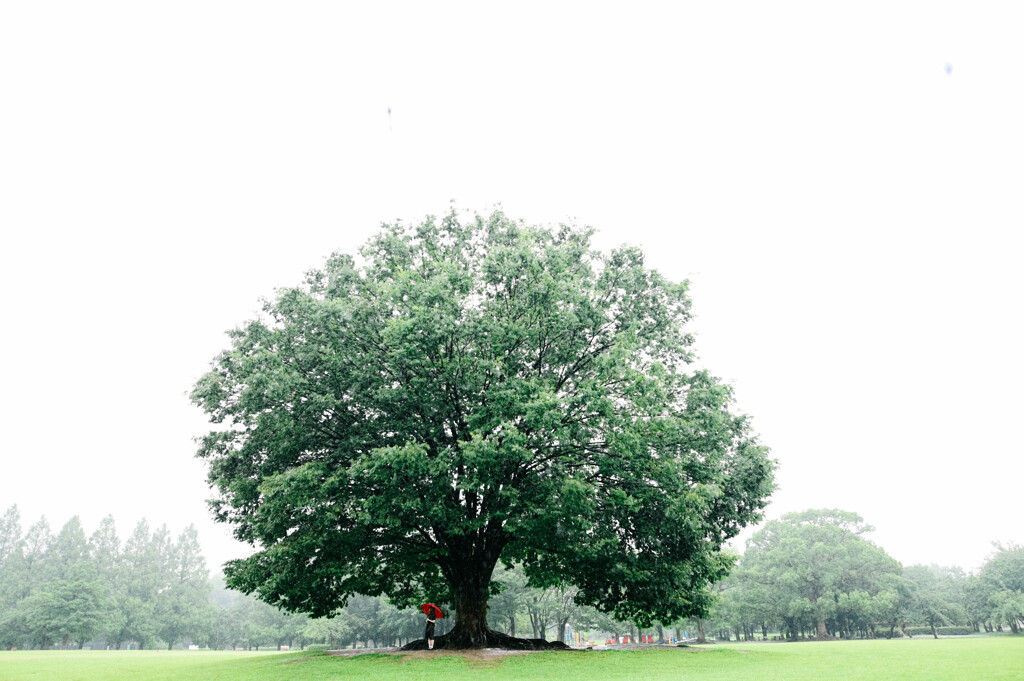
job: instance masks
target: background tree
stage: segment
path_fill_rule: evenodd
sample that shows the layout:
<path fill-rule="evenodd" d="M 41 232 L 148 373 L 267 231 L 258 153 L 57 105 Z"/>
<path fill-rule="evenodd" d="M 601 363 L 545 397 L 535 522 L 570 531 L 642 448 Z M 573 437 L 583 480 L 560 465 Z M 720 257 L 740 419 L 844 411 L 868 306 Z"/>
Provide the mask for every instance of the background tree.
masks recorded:
<path fill-rule="evenodd" d="M 933 638 L 938 638 L 937 626 L 961 623 L 967 620 L 966 613 L 963 609 L 963 574 L 958 570 L 936 566 L 912 565 L 904 569 L 904 581 L 909 587 L 911 596 L 910 617 L 913 623 L 930 626 Z"/>
<path fill-rule="evenodd" d="M 259 548 L 253 556 L 227 565 L 229 584 L 293 611 L 329 615 L 353 594 L 388 595 L 400 605 L 451 597 L 456 614 L 455 628 L 437 645 L 513 644 L 486 625 L 491 576 L 498 559 L 520 562 L 533 585 L 575 584 L 580 601 L 640 622 L 675 619 L 703 607 L 693 595 L 728 570 L 721 544 L 759 516 L 771 489 L 772 463 L 750 435 L 747 420 L 730 412 L 731 391 L 705 372 L 692 369 L 691 337 L 683 331 L 691 313 L 685 285 L 672 284 L 645 267 L 641 252 L 626 247 L 605 255 L 591 250 L 589 230 L 528 228 L 497 213 L 462 223 L 453 211 L 440 221 L 429 218 L 417 227 L 387 226 L 362 249 L 363 265 L 346 255 L 334 255 L 300 287 L 286 290 L 264 306 L 264 317 L 231 332 L 232 345 L 197 384 L 191 396 L 217 426 L 198 449 L 220 494 L 212 506 L 218 519 L 235 525 L 235 535 Z"/>
<path fill-rule="evenodd" d="M 10 560 L 22 551 L 22 533 L 20 512 L 15 504 L 8 508 L 0 519 L 0 568 L 6 569 Z"/>
<path fill-rule="evenodd" d="M 237 624 L 236 637 L 237 635 L 236 645 L 249 650 L 258 650 L 262 646 L 268 646 L 276 636 L 271 624 L 273 607 L 267 604 L 252 598 L 246 598 L 238 601 L 232 609 L 233 614 Z"/>
<path fill-rule="evenodd" d="M 913 603 L 913 596 L 909 584 L 902 576 L 894 580 L 886 579 L 882 589 L 873 599 L 873 606 L 874 620 L 887 629 L 887 638 L 894 638 L 897 627 L 902 627 L 909 621 L 911 608 Z"/>
<path fill-rule="evenodd" d="M 101 578 L 89 554 L 85 534 L 77 515 L 67 522 L 56 537 L 50 538 L 45 524 L 38 524 L 32 550 L 32 572 L 27 595 L 16 604 L 22 635 L 34 645 L 45 648 L 57 642 L 65 650 L 72 641 L 80 647 L 100 631 L 110 615 L 109 587 Z"/>
<path fill-rule="evenodd" d="M 88 544 L 79 516 L 75 516 L 66 522 L 59 533 L 48 546 L 45 559 L 45 567 L 41 569 L 43 581 L 49 581 L 65 577 L 72 568 L 89 560 Z"/>
<path fill-rule="evenodd" d="M 313 642 L 327 644 L 335 648 L 340 648 L 352 642 L 354 638 L 352 631 L 343 612 L 331 618 L 319 618 L 307 620 L 303 633 L 304 637 Z"/>
<path fill-rule="evenodd" d="M 525 605 L 531 626 L 534 639 L 547 640 L 547 630 L 552 622 L 553 614 L 556 604 L 556 593 L 550 589 L 530 589 L 525 599 Z"/>
<path fill-rule="evenodd" d="M 19 592 L 16 596 L 20 599 L 28 597 L 52 575 L 52 571 L 49 565 L 50 553 L 50 548 L 54 539 L 48 522 L 44 516 L 27 530 L 23 541 L 22 562 L 22 575 L 19 581 Z"/>
<path fill-rule="evenodd" d="M 967 576 L 963 588 L 964 599 L 963 604 L 967 619 L 975 632 L 981 632 L 983 627 L 986 632 L 992 631 L 991 618 L 991 609 L 988 600 L 988 590 L 979 575 L 975 574 Z"/>
<path fill-rule="evenodd" d="M 556 640 L 562 642 L 566 641 L 566 628 L 570 623 L 581 621 L 581 616 L 585 608 L 576 601 L 579 591 L 577 587 L 562 585 L 555 587 L 549 587 L 554 596 L 553 600 L 555 607 L 553 612 Z"/>
<path fill-rule="evenodd" d="M 1013 545 L 1007 548 L 997 544 L 996 552 L 983 566 L 980 576 L 981 587 L 987 602 L 990 618 L 999 624 L 1006 623 L 1013 633 L 1020 633 L 1024 617 L 1024 547 Z"/>
<path fill-rule="evenodd" d="M 48 521 L 43 516 L 27 530 L 22 543 L 21 566 L 20 574 L 14 579 L 15 587 L 14 597 L 18 604 L 15 612 L 9 618 L 9 622 L 16 632 L 37 647 L 49 647 L 53 642 L 53 637 L 47 629 L 38 625 L 38 618 L 30 624 L 28 620 L 30 612 L 39 610 L 28 599 L 41 590 L 53 573 L 49 563 L 52 555 L 50 551 L 54 539 Z"/>
<path fill-rule="evenodd" d="M 423 635 L 425 619 L 423 613 L 417 608 L 398 609 L 394 604 L 387 602 L 383 606 L 382 619 L 382 632 L 381 642 L 393 641 L 395 646 L 406 644 L 415 639 L 419 639 Z"/>
<path fill-rule="evenodd" d="M 91 561 L 96 569 L 99 580 L 106 586 L 109 600 L 108 616 L 102 625 L 99 635 L 112 647 L 117 648 L 120 641 L 114 642 L 120 632 L 124 630 L 126 623 L 126 618 L 119 606 L 121 602 L 118 593 L 121 585 L 119 581 L 121 572 L 121 543 L 116 531 L 116 526 L 113 517 L 108 515 L 102 520 L 100 525 L 88 540 L 88 550 Z"/>
<path fill-rule="evenodd" d="M 842 595 L 847 594 L 846 607 L 862 609 L 859 603 L 864 598 L 849 596 L 859 591 L 871 599 L 892 582 L 885 581 L 885 575 L 899 576 L 901 569 L 900 564 L 862 536 L 872 529 L 857 514 L 838 510 L 810 510 L 785 515 L 779 520 L 770 521 L 749 539 L 743 559 L 744 573 L 775 593 L 776 615 L 794 635 L 802 622 L 810 618 L 817 638 L 829 637 L 829 620 L 833 623 L 833 633 L 842 630 Z"/>
<path fill-rule="evenodd" d="M 377 639 L 381 629 L 380 618 L 380 613 L 382 606 L 380 599 L 361 595 L 357 595 L 349 600 L 347 608 L 347 622 L 352 631 L 355 640 L 362 642 L 365 647 L 370 647 L 370 642 Z"/>
<path fill-rule="evenodd" d="M 26 630 L 31 640 L 41 647 L 46 647 L 58 641 L 61 649 L 67 649 L 72 640 L 80 648 L 100 632 L 110 615 L 111 606 L 107 585 L 100 580 L 94 565 L 84 561 L 69 565 L 61 574 L 45 584 L 42 588 L 21 602 L 19 606 L 24 614 Z"/>
<path fill-rule="evenodd" d="M 198 543 L 198 536 L 194 526 L 189 525 L 180 535 L 175 543 L 165 545 L 161 560 L 164 583 L 158 591 L 155 607 L 155 619 L 157 623 L 157 633 L 171 650 L 177 642 L 187 639 L 206 636 L 213 625 L 214 614 L 210 601 L 212 587 L 205 561 Z"/>
<path fill-rule="evenodd" d="M 24 552 L 24 540 L 22 535 L 21 518 L 17 506 L 10 506 L 0 518 L 0 649 L 7 649 L 17 646 L 23 629 L 22 616 L 17 607 L 18 602 L 24 597 L 23 581 L 25 577 Z"/>
<path fill-rule="evenodd" d="M 215 606 L 212 624 L 207 641 L 208 647 L 214 650 L 232 649 L 239 644 L 240 636 L 240 626 L 231 609 L 224 606 Z"/>
<path fill-rule="evenodd" d="M 495 589 L 497 593 L 491 596 L 488 607 L 489 619 L 493 627 L 499 623 L 507 634 L 513 637 L 517 637 L 517 618 L 525 609 L 530 590 L 527 584 L 527 579 L 521 570 L 500 566 L 496 570 L 494 581 Z"/>
<path fill-rule="evenodd" d="M 717 601 L 711 613 L 712 629 L 722 631 L 727 641 L 731 636 L 731 632 L 735 632 L 738 641 L 745 633 L 749 637 L 752 629 L 751 618 L 745 607 L 744 597 L 746 585 L 739 580 L 737 574 L 738 570 L 734 569 L 732 573 L 714 586 Z"/>
<path fill-rule="evenodd" d="M 137 648 L 148 648 L 157 642 L 159 622 L 156 616 L 156 604 L 160 591 L 171 584 L 165 561 L 169 553 L 169 534 L 165 526 L 152 534 L 148 521 L 142 519 L 136 526 L 132 534 L 125 543 L 117 571 L 116 606 L 121 615 L 122 628 L 111 632 L 110 644 L 114 648 L 130 642 Z"/>
<path fill-rule="evenodd" d="M 286 645 L 290 647 L 305 626 L 307 619 L 303 616 L 297 616 L 252 598 L 254 615 L 248 625 L 248 638 L 252 644 L 280 649 Z"/>

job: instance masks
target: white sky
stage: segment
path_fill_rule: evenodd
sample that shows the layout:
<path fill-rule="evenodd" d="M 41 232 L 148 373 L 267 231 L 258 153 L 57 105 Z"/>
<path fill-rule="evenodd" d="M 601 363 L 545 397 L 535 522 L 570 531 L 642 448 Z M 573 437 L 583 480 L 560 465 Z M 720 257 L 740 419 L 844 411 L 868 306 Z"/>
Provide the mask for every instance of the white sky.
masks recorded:
<path fill-rule="evenodd" d="M 177 531 L 194 522 L 212 566 L 245 553 L 206 513 L 205 468 L 192 454 L 206 421 L 185 395 L 227 340 L 223 332 L 255 315 L 260 297 L 295 283 L 334 249 L 352 252 L 384 221 L 446 212 L 449 202 L 486 212 L 499 201 L 511 216 L 545 224 L 573 217 L 600 230 L 599 246 L 638 243 L 663 274 L 692 282 L 699 353 L 706 365 L 729 382 L 781 466 L 769 517 L 817 506 L 854 510 L 878 528 L 873 539 L 901 561 L 980 566 L 995 541 L 1024 543 L 1019 514 L 1024 467 L 1018 421 L 1024 409 L 1021 313 L 1024 180 L 1024 11 L 1018 3 L 828 3 L 514 4 L 367 3 L 357 12 L 344 3 L 188 2 L 56 2 L 13 0 L 0 4 L 0 356 L 4 357 L 0 398 L 0 511 L 18 503 L 26 527 L 45 513 L 55 530 L 76 513 L 90 532 L 111 513 L 124 540 L 141 517 Z"/>

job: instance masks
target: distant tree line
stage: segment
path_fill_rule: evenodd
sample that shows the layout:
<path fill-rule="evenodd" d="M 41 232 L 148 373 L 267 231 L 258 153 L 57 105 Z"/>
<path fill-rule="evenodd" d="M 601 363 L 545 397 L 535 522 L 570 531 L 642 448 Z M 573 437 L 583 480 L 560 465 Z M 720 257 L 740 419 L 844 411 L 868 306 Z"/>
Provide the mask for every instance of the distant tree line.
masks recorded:
<path fill-rule="evenodd" d="M 869 638 L 924 634 L 990 632 L 1006 629 L 1019 634 L 1024 616 L 1024 547 L 998 547 L 977 575 L 968 575 L 959 567 L 913 565 L 904 567 L 864 536 L 872 530 L 858 514 L 836 510 L 810 510 L 767 522 L 749 541 L 744 554 L 727 579 L 714 586 L 719 601 L 707 626 L 721 638 L 767 638 L 771 633 L 782 638 Z"/>
<path fill-rule="evenodd" d="M 175 539 L 164 525 L 153 532 L 144 519 L 122 545 L 108 516 L 88 539 L 77 516 L 68 521 L 55 536 L 44 517 L 23 532 L 17 507 L 10 507 L 0 519 L 0 645 L 4 648 L 80 647 L 100 639 L 112 648 L 127 647 L 146 648 L 162 645 L 172 647 L 202 630 L 209 620 L 210 580 L 194 527 L 188 527 Z"/>
<path fill-rule="evenodd" d="M 977 574 L 969 575 L 959 568 L 916 565 L 905 568 L 864 536 L 872 529 L 856 514 L 833 510 L 811 510 L 768 522 L 750 540 L 729 577 L 712 587 L 715 605 L 707 618 L 655 624 L 646 630 L 575 602 L 575 587 L 531 588 L 520 568 L 496 571 L 488 613 L 490 627 L 515 637 L 566 640 L 570 631 L 588 631 L 592 639 L 646 636 L 663 643 L 692 633 L 694 638 L 741 639 L 862 638 L 1010 630 L 1019 634 L 1024 618 L 1024 547 L 999 547 Z M 211 578 L 192 525 L 174 538 L 165 525 L 153 530 L 144 519 L 122 544 L 110 516 L 88 538 L 77 517 L 71 519 L 54 535 L 43 518 L 24 531 L 16 506 L 0 517 L 0 648 L 171 648 L 188 646 L 255 649 L 322 644 L 332 648 L 395 646 L 422 637 L 424 618 L 417 610 L 400 610 L 384 599 L 358 595 L 327 619 L 289 614 L 249 596 L 225 588 L 222 577 Z M 438 602 L 450 615 L 439 623 L 439 635 L 452 623 L 449 603 Z"/>
<path fill-rule="evenodd" d="M 44 517 L 24 531 L 17 506 L 11 506 L 0 519 L 0 649 L 71 648 L 147 649 L 189 646 L 256 649 L 322 643 L 332 647 L 400 645 L 423 635 L 424 616 L 417 610 L 400 610 L 384 599 L 358 595 L 331 617 L 318 619 L 286 613 L 255 598 L 226 588 L 222 577 L 211 578 L 193 525 L 174 537 L 165 525 L 153 530 L 145 519 L 139 522 L 126 542 L 119 539 L 112 516 L 105 518 L 88 538 L 77 515 L 54 534 Z M 527 589 L 523 572 L 506 570 L 501 576 L 508 586 L 492 602 L 492 619 L 503 631 L 515 633 L 517 626 L 538 638 L 553 637 L 563 641 L 567 626 L 581 627 L 602 618 L 594 609 L 575 606 L 573 589 Z M 445 633 L 452 617 L 439 622 L 439 633 Z"/>

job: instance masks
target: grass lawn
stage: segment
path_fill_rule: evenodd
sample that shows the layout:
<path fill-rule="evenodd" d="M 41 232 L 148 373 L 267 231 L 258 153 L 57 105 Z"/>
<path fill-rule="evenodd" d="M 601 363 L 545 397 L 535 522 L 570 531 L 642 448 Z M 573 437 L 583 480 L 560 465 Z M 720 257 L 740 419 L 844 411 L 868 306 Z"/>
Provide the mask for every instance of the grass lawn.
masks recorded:
<path fill-rule="evenodd" d="M 496 681 L 519 679 L 562 681 L 652 680 L 693 681 L 822 681 L 826 679 L 916 681 L 1021 681 L 1024 677 L 1024 636 L 1012 637 L 929 639 L 811 643 L 732 644 L 690 649 L 655 649 L 644 651 L 551 652 L 488 658 L 441 652 L 403 656 L 370 654 L 348 658 L 320 654 L 160 651 L 34 651 L 0 652 L 0 681 L 307 681 L 355 679 L 369 680 Z"/>

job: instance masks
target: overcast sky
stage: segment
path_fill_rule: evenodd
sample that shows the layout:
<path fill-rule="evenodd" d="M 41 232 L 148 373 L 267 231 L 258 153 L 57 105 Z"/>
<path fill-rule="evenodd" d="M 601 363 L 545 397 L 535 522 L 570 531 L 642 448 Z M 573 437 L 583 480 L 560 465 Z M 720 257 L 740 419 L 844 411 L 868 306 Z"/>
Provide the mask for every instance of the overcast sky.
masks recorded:
<path fill-rule="evenodd" d="M 769 517 L 817 506 L 856 511 L 877 529 L 872 538 L 901 562 L 979 567 L 996 541 L 1024 543 L 1020 514 L 1024 459 L 1020 437 L 1024 370 L 1021 310 L 1024 204 L 1024 11 L 1018 3 L 823 3 L 509 4 L 365 3 L 362 12 L 337 3 L 8 1 L 0 4 L 0 290 L 3 304 L 0 511 L 17 503 L 26 527 L 45 514 L 55 531 L 76 513 L 90 533 L 111 513 L 123 540 L 142 517 L 177 532 L 194 522 L 212 567 L 246 552 L 206 511 L 205 466 L 192 456 L 206 420 L 186 394 L 227 340 L 224 331 L 256 315 L 260 297 L 294 284 L 334 250 L 354 252 L 382 222 L 444 213 L 454 198 L 460 208 L 487 212 L 499 201 L 510 216 L 538 224 L 574 220 L 598 228 L 597 245 L 638 244 L 666 277 L 692 282 L 698 352 L 704 364 L 728 382 L 781 467 Z"/>

